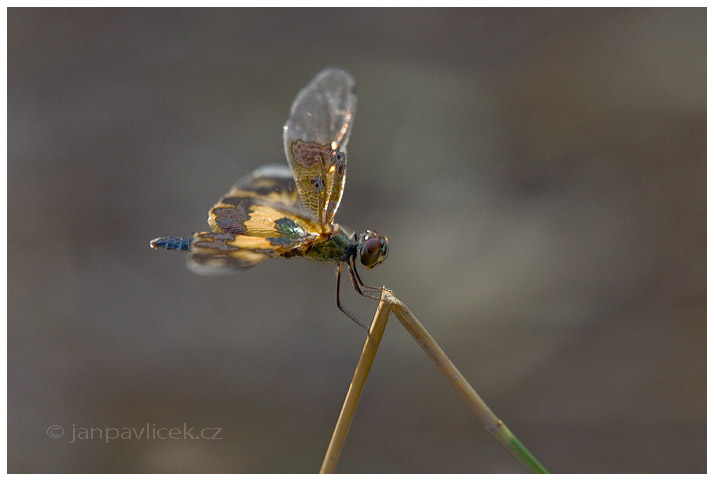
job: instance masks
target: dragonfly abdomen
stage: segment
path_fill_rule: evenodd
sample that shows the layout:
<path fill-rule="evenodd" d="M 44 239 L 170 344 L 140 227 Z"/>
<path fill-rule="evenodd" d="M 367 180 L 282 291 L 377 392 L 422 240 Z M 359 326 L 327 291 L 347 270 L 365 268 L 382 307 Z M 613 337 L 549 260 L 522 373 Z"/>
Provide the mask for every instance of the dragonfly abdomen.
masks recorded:
<path fill-rule="evenodd" d="M 190 237 L 161 237 L 150 241 L 150 246 L 155 249 L 160 247 L 169 250 L 189 251 L 192 238 Z"/>

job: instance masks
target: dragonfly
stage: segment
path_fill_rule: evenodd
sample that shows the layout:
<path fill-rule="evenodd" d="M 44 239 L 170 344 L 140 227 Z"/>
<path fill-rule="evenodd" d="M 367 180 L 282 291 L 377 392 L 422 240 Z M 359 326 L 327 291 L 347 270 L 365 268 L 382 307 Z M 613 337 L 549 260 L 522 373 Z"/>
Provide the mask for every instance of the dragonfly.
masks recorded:
<path fill-rule="evenodd" d="M 382 263 L 388 255 L 388 238 L 370 229 L 358 234 L 334 222 L 344 191 L 346 175 L 347 148 L 357 103 L 356 83 L 351 74 L 340 68 L 328 67 L 317 74 L 295 97 L 283 130 L 283 143 L 288 165 L 269 165 L 261 167 L 239 180 L 209 211 L 208 223 L 210 231 L 194 233 L 191 237 L 160 237 L 150 241 L 150 247 L 178 251 L 188 251 L 188 268 L 201 275 L 226 274 L 250 268 L 267 259 L 301 257 L 337 265 L 337 305 L 340 310 L 369 333 L 369 328 L 345 309 L 340 300 L 340 282 L 343 266 L 347 269 L 353 287 L 362 296 L 377 299 L 382 288 L 365 285 L 356 268 L 357 257 L 364 268 L 370 269 Z"/>

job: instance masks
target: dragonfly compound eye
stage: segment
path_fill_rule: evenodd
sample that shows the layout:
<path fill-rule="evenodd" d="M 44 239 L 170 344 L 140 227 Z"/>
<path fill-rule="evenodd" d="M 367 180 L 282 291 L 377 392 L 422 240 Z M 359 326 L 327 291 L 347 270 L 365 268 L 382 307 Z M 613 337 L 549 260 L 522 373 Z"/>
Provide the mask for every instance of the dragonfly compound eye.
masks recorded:
<path fill-rule="evenodd" d="M 363 266 L 367 268 L 371 268 L 381 263 L 386 257 L 388 253 L 388 243 L 387 238 L 369 230 L 362 235 L 359 245 L 360 260 Z"/>

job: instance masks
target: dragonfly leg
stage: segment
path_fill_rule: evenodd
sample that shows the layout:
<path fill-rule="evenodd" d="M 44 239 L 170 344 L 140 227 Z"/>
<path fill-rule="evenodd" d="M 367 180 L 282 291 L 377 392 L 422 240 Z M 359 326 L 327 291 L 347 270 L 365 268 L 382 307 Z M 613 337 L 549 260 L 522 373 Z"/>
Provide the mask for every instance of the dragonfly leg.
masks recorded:
<path fill-rule="evenodd" d="M 358 293 L 363 296 L 376 300 L 381 300 L 381 292 L 383 289 L 381 288 L 365 285 L 359 276 L 356 267 L 354 263 L 354 258 L 353 258 L 349 260 L 348 259 L 347 263 L 349 271 L 353 286 Z M 366 293 L 361 289 L 365 289 L 380 292 L 380 297 L 375 297 Z"/>
<path fill-rule="evenodd" d="M 341 262 L 338 266 L 337 277 L 337 285 L 336 300 L 338 308 L 354 322 L 367 331 L 368 335 L 370 328 L 355 317 L 347 310 L 343 307 L 340 301 L 340 284 L 342 265 Z"/>

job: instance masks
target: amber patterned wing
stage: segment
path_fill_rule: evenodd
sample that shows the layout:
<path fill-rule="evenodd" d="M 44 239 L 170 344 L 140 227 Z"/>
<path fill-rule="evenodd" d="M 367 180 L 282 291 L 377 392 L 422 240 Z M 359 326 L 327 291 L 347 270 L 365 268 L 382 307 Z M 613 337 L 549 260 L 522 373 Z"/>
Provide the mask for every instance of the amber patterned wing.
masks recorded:
<path fill-rule="evenodd" d="M 304 209 L 315 217 L 320 223 L 332 223 L 341 200 L 345 182 L 346 166 L 346 148 L 349 138 L 353 118 L 355 114 L 357 98 L 354 78 L 346 71 L 333 67 L 322 70 L 297 95 L 291 107 L 290 114 L 283 131 L 285 153 L 294 178 Z"/>
<path fill-rule="evenodd" d="M 330 228 L 319 223 L 302 211 L 292 173 L 286 166 L 266 166 L 239 180 L 231 189 L 209 212 L 208 223 L 212 232 L 195 233 L 191 242 L 188 266 L 199 274 L 222 274 L 251 267 L 265 259 L 282 256 L 289 252 L 293 255 L 301 255 L 303 249 L 309 246 L 311 241 Z"/>
<path fill-rule="evenodd" d="M 238 270 L 249 268 L 269 258 L 279 257 L 291 245 L 285 246 L 275 245 L 267 238 L 238 235 L 226 233 L 206 232 L 194 233 L 191 243 L 191 252 L 188 258 L 188 267 L 193 271 L 202 275 L 213 275 L 228 274 Z"/>
<path fill-rule="evenodd" d="M 271 206 L 281 210 L 309 217 L 301 208 L 299 197 L 291 171 L 283 165 L 267 165 L 256 170 L 237 181 L 227 194 L 219 200 L 209 212 L 208 223 L 212 231 L 234 233 L 246 235 L 254 235 L 249 232 L 254 225 L 248 215 L 248 209 L 253 205 L 262 205 Z M 262 228 L 262 222 L 255 227 Z"/>

